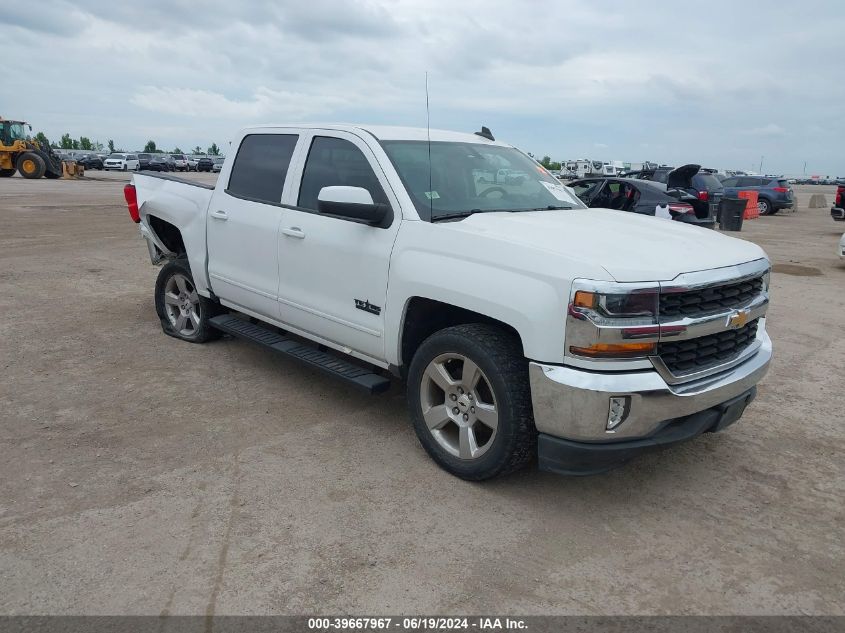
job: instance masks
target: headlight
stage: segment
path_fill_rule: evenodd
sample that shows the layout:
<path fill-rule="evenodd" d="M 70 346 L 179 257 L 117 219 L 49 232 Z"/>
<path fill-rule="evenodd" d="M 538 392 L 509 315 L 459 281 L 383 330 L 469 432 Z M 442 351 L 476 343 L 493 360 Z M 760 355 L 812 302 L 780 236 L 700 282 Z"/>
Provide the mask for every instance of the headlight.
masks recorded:
<path fill-rule="evenodd" d="M 762 291 L 768 294 L 770 285 L 771 269 L 769 269 L 762 277 Z"/>
<path fill-rule="evenodd" d="M 605 360 L 643 358 L 655 354 L 659 331 L 658 318 L 659 296 L 657 284 L 646 285 L 575 281 L 567 321 L 567 354 L 588 359 Z"/>
<path fill-rule="evenodd" d="M 643 292 L 634 292 L 623 294 L 606 294 L 580 290 L 575 293 L 572 305 L 573 309 L 601 325 L 630 325 L 639 324 L 643 325 L 656 323 L 658 304 L 658 294 L 650 290 Z"/>

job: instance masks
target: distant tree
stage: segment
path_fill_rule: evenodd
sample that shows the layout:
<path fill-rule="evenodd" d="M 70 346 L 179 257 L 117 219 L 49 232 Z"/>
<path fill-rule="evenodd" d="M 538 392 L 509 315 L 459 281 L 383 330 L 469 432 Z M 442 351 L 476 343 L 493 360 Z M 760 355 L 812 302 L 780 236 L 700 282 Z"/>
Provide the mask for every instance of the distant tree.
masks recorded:
<path fill-rule="evenodd" d="M 103 145 L 98 141 L 94 141 L 93 143 L 93 147 L 94 151 L 101 152 L 103 149 Z"/>
<path fill-rule="evenodd" d="M 177 154 L 182 154 L 184 153 L 178 146 L 170 153 Z"/>
<path fill-rule="evenodd" d="M 152 140 L 148 140 L 144 148 L 144 152 L 147 153 L 153 153 L 157 152 L 156 143 Z"/>
<path fill-rule="evenodd" d="M 553 171 L 559 171 L 561 168 L 561 163 L 559 162 L 552 161 L 547 168 Z"/>
<path fill-rule="evenodd" d="M 550 165 L 551 160 L 549 156 L 543 156 L 543 158 L 539 161 L 541 165 L 542 165 L 548 169 Z"/>
<path fill-rule="evenodd" d="M 51 145 L 50 144 L 49 140 L 43 132 L 38 132 L 35 137 L 35 140 L 41 144 L 47 146 Z"/>
<path fill-rule="evenodd" d="M 76 139 L 72 139 L 72 149 L 77 150 L 81 149 L 80 142 Z"/>
<path fill-rule="evenodd" d="M 107 145 L 110 152 L 110 153 L 114 153 L 115 151 L 115 147 L 113 139 L 109 139 Z"/>
<path fill-rule="evenodd" d="M 83 150 L 92 150 L 93 146 L 89 138 L 84 136 L 79 139 L 80 148 Z"/>
<path fill-rule="evenodd" d="M 61 138 L 60 145 L 62 149 L 73 149 L 73 141 L 71 138 L 69 133 L 64 133 Z"/>
<path fill-rule="evenodd" d="M 53 149 L 60 149 L 59 143 L 53 142 L 49 146 Z"/>
<path fill-rule="evenodd" d="M 219 156 L 219 149 L 216 143 L 212 143 L 212 145 L 208 148 L 207 153 L 208 155 L 215 156 Z"/>
<path fill-rule="evenodd" d="M 192 151 L 193 154 L 202 154 L 203 152 L 201 147 L 199 146 L 195 146 Z"/>

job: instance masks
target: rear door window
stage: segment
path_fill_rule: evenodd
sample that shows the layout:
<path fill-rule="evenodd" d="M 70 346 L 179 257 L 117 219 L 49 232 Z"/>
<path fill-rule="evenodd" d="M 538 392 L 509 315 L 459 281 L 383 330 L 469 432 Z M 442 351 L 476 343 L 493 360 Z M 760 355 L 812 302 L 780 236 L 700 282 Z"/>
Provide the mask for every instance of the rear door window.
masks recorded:
<path fill-rule="evenodd" d="M 235 159 L 226 192 L 232 195 L 260 202 L 280 204 L 285 180 L 292 155 L 298 139 L 298 135 L 286 134 L 253 134 L 244 137 Z"/>
<path fill-rule="evenodd" d="M 317 136 L 313 139 L 304 168 L 297 204 L 302 208 L 316 211 L 318 207 L 318 196 L 321 189 L 328 186 L 345 186 L 360 187 L 368 190 L 375 203 L 388 203 L 386 196 L 368 160 L 361 150 L 351 142 L 342 138 Z"/>

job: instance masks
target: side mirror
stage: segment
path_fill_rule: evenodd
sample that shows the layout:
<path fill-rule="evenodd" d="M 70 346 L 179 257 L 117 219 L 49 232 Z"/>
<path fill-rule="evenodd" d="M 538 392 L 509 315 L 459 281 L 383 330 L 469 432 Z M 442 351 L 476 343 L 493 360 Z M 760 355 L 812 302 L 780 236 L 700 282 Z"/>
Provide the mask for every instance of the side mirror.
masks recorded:
<path fill-rule="evenodd" d="M 388 205 L 381 203 L 374 203 L 371 194 L 365 189 L 361 187 L 343 186 L 328 186 L 321 189 L 318 195 L 318 211 L 323 214 L 360 221 L 372 225 L 378 225 L 384 222 L 390 209 Z"/>

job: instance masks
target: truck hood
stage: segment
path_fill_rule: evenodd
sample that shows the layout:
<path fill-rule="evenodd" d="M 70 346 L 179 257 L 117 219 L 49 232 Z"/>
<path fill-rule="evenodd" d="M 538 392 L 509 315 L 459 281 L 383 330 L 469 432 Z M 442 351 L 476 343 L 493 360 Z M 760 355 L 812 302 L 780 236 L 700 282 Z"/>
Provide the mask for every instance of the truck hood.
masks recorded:
<path fill-rule="evenodd" d="M 713 230 L 655 217 L 605 209 L 574 209 L 557 211 L 477 213 L 459 222 L 443 223 L 443 227 L 531 247 L 604 268 L 613 280 L 621 282 L 672 280 L 682 273 L 726 267 L 766 257 L 765 252 L 755 244 L 723 235 Z"/>

